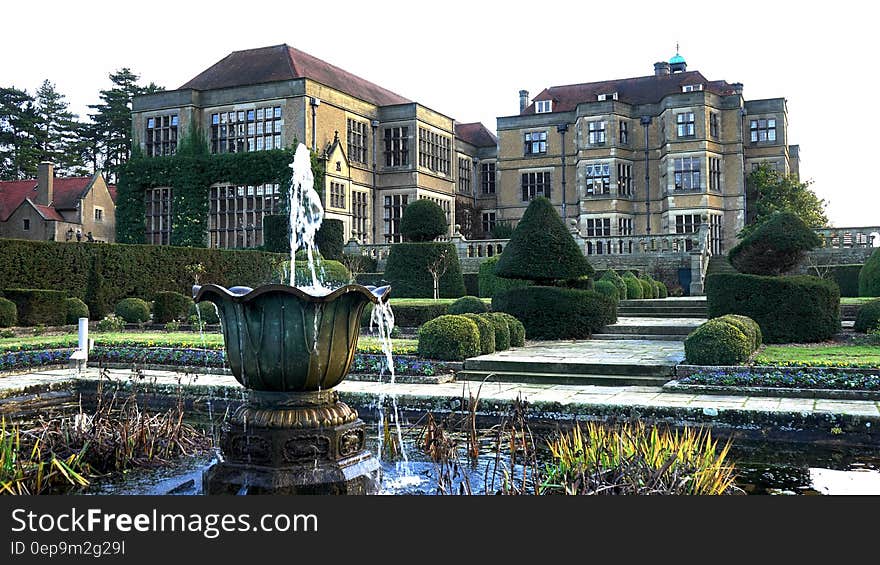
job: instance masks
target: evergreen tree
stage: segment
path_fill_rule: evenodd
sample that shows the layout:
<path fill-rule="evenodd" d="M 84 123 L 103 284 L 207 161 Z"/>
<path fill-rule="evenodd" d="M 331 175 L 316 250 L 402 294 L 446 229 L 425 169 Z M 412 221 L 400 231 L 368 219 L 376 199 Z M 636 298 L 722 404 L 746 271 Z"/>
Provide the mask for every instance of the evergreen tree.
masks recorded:
<path fill-rule="evenodd" d="M 35 177 L 40 157 L 38 143 L 39 132 L 37 111 L 35 106 L 36 100 L 26 91 L 13 87 L 0 87 L 0 180 L 17 180 Z"/>
<path fill-rule="evenodd" d="M 784 175 L 763 163 L 747 176 L 747 185 L 749 192 L 749 200 L 754 200 L 755 216 L 739 235 L 744 237 L 756 229 L 776 212 L 791 212 L 799 217 L 811 228 L 823 228 L 829 223 L 825 212 L 826 202 L 818 197 L 809 187 L 812 181 L 802 182 L 793 174 Z"/>
<path fill-rule="evenodd" d="M 135 96 L 165 90 L 151 82 L 146 88 L 137 84 L 139 77 L 129 69 L 125 67 L 109 74 L 109 78 L 113 85 L 112 89 L 100 91 L 101 103 L 88 106 L 97 112 L 90 115 L 101 141 L 101 147 L 103 151 L 103 167 L 107 172 L 111 182 L 115 182 L 119 167 L 128 160 L 131 152 L 132 140 L 131 122 L 132 100 Z"/>
<path fill-rule="evenodd" d="M 65 97 L 55 89 L 55 85 L 46 79 L 36 93 L 36 110 L 38 118 L 39 131 L 37 139 L 40 151 L 40 160 L 46 160 L 55 164 L 60 175 L 75 175 L 84 173 L 84 164 L 82 158 L 74 148 L 78 141 L 78 129 L 77 116 L 69 111 Z"/>

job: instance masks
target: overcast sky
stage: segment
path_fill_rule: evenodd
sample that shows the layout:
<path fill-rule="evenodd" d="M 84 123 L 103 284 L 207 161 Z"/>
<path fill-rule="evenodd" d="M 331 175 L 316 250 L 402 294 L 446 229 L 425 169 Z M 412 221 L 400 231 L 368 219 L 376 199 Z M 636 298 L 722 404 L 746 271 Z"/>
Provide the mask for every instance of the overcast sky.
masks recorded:
<path fill-rule="evenodd" d="M 699 70 L 709 79 L 743 83 L 746 99 L 785 97 L 788 101 L 791 143 L 801 145 L 801 174 L 829 204 L 828 214 L 834 226 L 880 226 L 880 198 L 875 165 L 880 159 L 872 97 L 878 92 L 876 21 L 869 3 L 839 0 L 832 3 L 757 1 L 723 2 L 567 1 L 545 2 L 378 1 L 196 2 L 153 0 L 149 2 L 52 0 L 45 2 L 6 2 L 0 10 L 4 24 L 0 39 L 0 83 L 34 91 L 46 77 L 66 96 L 73 110 L 84 117 L 102 89 L 109 87 L 108 73 L 126 65 L 147 81 L 173 90 L 233 50 L 287 43 L 462 122 L 481 121 L 495 131 L 495 117 L 518 114 L 518 90 L 527 89 L 533 97 L 545 87 L 652 74 L 654 62 L 672 57 L 677 41 L 690 70 Z"/>

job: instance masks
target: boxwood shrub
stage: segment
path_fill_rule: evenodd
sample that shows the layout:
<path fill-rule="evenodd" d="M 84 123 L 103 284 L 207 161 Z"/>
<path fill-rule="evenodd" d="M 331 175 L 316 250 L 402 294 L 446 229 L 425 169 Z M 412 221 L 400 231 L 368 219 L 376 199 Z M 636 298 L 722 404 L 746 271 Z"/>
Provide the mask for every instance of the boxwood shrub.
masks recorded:
<path fill-rule="evenodd" d="M 759 325 L 766 343 L 790 343 L 823 341 L 832 337 L 840 330 L 839 289 L 834 282 L 810 276 L 780 276 L 770 277 L 737 273 L 715 273 L 706 277 L 706 291 L 709 317 L 713 318 L 728 314 L 739 314 L 753 319 Z"/>
<path fill-rule="evenodd" d="M 9 327 L 16 326 L 18 320 L 16 304 L 10 300 L 4 298 L 0 298 L 0 327 Z"/>
<path fill-rule="evenodd" d="M 481 314 L 480 315 L 492 325 L 495 335 L 495 345 L 496 351 L 501 351 L 509 349 L 511 345 L 511 335 L 509 326 L 506 319 L 499 316 L 492 312 Z"/>
<path fill-rule="evenodd" d="M 426 358 L 453 361 L 460 361 L 480 354 L 480 337 L 479 328 L 475 322 L 464 316 L 456 315 L 444 315 L 428 322 L 421 326 L 418 333 L 418 352 L 420 356 Z"/>
<path fill-rule="evenodd" d="M 149 321 L 150 317 L 150 305 L 144 300 L 132 297 L 121 300 L 117 303 L 115 309 L 115 314 L 119 317 L 123 319 L 126 323 L 135 324 Z"/>
<path fill-rule="evenodd" d="M 22 326 L 35 326 L 40 325 L 55 326 L 64 325 L 67 317 L 66 295 L 63 291 L 31 289 L 2 289 L 5 298 L 15 303 L 17 311 L 18 324 Z"/>
<path fill-rule="evenodd" d="M 400 298 L 433 298 L 433 279 L 427 267 L 434 262 L 445 252 L 447 269 L 444 275 L 439 278 L 439 293 L 441 298 L 457 298 L 465 295 L 465 291 L 458 254 L 454 244 L 427 242 L 423 243 L 400 243 L 392 246 L 386 264 L 384 277 L 392 287 L 394 296 Z"/>
<path fill-rule="evenodd" d="M 487 354 L 496 352 L 495 333 L 494 325 L 490 321 L 476 313 L 464 313 L 459 314 L 475 322 L 478 328 L 480 336 L 480 354 Z"/>
<path fill-rule="evenodd" d="M 594 283 L 594 290 L 599 293 L 617 302 L 619 301 L 619 291 L 617 286 L 610 280 L 599 280 Z"/>
<path fill-rule="evenodd" d="M 714 319 L 723 321 L 736 327 L 746 335 L 750 341 L 750 348 L 752 352 L 756 351 L 762 344 L 763 338 L 759 325 L 749 317 L 732 314 L 728 314 Z"/>
<path fill-rule="evenodd" d="M 198 317 L 200 316 L 203 323 L 212 325 L 219 324 L 220 320 L 217 309 L 214 303 L 209 301 L 203 301 L 198 303 L 194 303 L 190 308 L 189 315 Z"/>
<path fill-rule="evenodd" d="M 534 286 L 525 288 L 512 289 L 495 295 L 492 301 L 492 310 L 510 314 L 523 323 L 527 338 L 532 339 L 586 339 L 605 325 L 616 322 L 616 303 L 595 291 L 569 289 L 557 287 Z"/>
<path fill-rule="evenodd" d="M 607 269 L 601 276 L 599 280 L 612 282 L 616 287 L 618 291 L 619 300 L 623 300 L 627 299 L 627 285 L 620 275 L 613 269 Z"/>
<path fill-rule="evenodd" d="M 194 300 L 182 294 L 173 292 L 159 292 L 155 294 L 153 309 L 153 322 L 162 324 L 177 320 L 183 320 L 187 319 L 190 308 Z"/>
<path fill-rule="evenodd" d="M 418 327 L 431 320 L 444 315 L 448 314 L 448 304 L 425 298 L 424 302 L 419 302 L 411 304 L 391 304 L 395 319 L 395 327 L 403 327 L 407 328 Z M 372 304 L 368 304 L 364 311 L 361 321 L 361 326 L 369 326 L 372 309 Z"/>
<path fill-rule="evenodd" d="M 658 292 L 658 297 L 662 299 L 668 297 L 668 289 L 666 285 L 661 281 L 656 281 L 655 279 L 654 283 L 657 288 Z"/>
<path fill-rule="evenodd" d="M 861 306 L 858 312 L 854 327 L 855 331 L 864 332 L 880 327 L 880 299 L 865 303 Z"/>
<path fill-rule="evenodd" d="M 628 299 L 637 299 L 650 298 L 650 296 L 644 296 L 644 288 L 639 279 L 637 279 L 633 273 L 627 271 L 621 276 L 627 288 L 626 295 Z"/>
<path fill-rule="evenodd" d="M 66 306 L 66 324 L 78 324 L 79 318 L 84 317 L 89 318 L 89 308 L 83 301 L 77 298 L 67 298 L 65 302 Z"/>
<path fill-rule="evenodd" d="M 520 347 L 524 345 L 525 341 L 525 327 L 518 319 L 511 315 L 503 312 L 493 312 L 492 315 L 506 321 L 510 335 L 510 347 Z"/>
<path fill-rule="evenodd" d="M 642 288 L 642 298 L 647 299 L 653 299 L 659 296 L 655 296 L 656 289 L 651 280 L 644 278 L 637 279 L 640 284 Z"/>
<path fill-rule="evenodd" d="M 737 365 L 747 360 L 752 353 L 751 341 L 737 326 L 720 319 L 712 319 L 701 325 L 689 334 L 684 343 L 686 360 L 689 364 L 698 365 Z"/>
<path fill-rule="evenodd" d="M 880 248 L 877 248 L 872 254 L 861 269 L 859 275 L 859 296 L 869 297 L 880 296 Z"/>
<path fill-rule="evenodd" d="M 488 306 L 479 298 L 475 296 L 463 296 L 452 303 L 448 308 L 448 313 L 451 314 L 478 313 L 483 313 L 488 311 Z"/>

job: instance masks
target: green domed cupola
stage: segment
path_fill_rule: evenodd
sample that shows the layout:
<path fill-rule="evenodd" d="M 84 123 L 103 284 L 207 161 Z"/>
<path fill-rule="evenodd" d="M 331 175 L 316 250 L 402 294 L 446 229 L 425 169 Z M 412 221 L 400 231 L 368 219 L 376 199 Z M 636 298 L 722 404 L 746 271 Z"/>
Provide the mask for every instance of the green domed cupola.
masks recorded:
<path fill-rule="evenodd" d="M 678 72 L 685 72 L 686 70 L 687 64 L 684 58 L 680 54 L 679 49 L 677 44 L 676 49 L 676 54 L 669 61 L 670 66 L 673 73 Z"/>

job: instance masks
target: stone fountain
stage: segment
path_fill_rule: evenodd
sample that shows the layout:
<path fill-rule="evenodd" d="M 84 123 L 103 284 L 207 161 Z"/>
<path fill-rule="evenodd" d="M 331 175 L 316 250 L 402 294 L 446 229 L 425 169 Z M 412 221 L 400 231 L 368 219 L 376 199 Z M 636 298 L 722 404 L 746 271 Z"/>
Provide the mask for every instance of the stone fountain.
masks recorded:
<path fill-rule="evenodd" d="M 223 429 L 220 442 L 223 459 L 206 471 L 203 482 L 205 494 L 369 494 L 378 491 L 380 462 L 365 447 L 365 425 L 352 408 L 341 402 L 334 388 L 346 377 L 354 358 L 362 313 L 369 302 L 379 309 L 386 307 L 389 289 L 349 284 L 331 291 L 316 284 L 304 288 L 276 283 L 255 288 L 239 287 L 226 288 L 211 284 L 193 288 L 195 301 L 210 301 L 217 305 L 221 320 L 228 363 L 236 380 L 245 387 L 245 399 Z M 313 194 L 307 149 L 301 145 L 296 154 L 291 201 L 291 223 L 294 230 L 305 222 L 293 218 L 303 210 L 313 210 L 319 226 L 323 213 L 318 202 L 301 202 Z M 297 166 L 308 168 L 307 174 L 298 182 Z M 314 282 L 318 282 L 314 265 L 310 264 Z M 294 277 L 292 252 L 291 282 Z"/>

